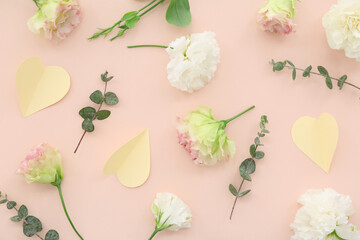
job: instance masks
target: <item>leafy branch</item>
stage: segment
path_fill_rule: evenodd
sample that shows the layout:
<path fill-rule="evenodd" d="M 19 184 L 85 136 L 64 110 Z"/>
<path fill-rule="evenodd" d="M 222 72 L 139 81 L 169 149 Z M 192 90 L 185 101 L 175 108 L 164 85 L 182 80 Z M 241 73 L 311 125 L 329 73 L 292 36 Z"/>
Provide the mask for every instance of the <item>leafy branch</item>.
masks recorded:
<path fill-rule="evenodd" d="M 235 196 L 234 204 L 233 205 L 230 216 L 231 221 L 232 217 L 238 198 L 242 197 L 250 193 L 251 189 L 250 189 L 243 191 L 242 190 L 243 185 L 245 181 L 252 181 L 252 177 L 249 175 L 254 173 L 256 169 L 256 166 L 255 159 L 260 159 L 264 158 L 265 154 L 265 153 L 261 151 L 257 151 L 258 147 L 263 145 L 260 140 L 262 138 L 268 133 L 271 133 L 266 129 L 265 125 L 268 123 L 267 116 L 263 115 L 261 118 L 260 126 L 261 130 L 262 131 L 258 132 L 258 136 L 255 138 L 254 142 L 255 143 L 250 146 L 250 153 L 251 157 L 244 160 L 241 164 L 239 168 L 240 175 L 242 178 L 241 184 L 237 190 L 234 185 L 230 184 L 229 186 L 229 190 L 231 194 Z"/>
<path fill-rule="evenodd" d="M 297 76 L 297 71 L 301 71 L 303 77 L 310 77 L 311 75 L 312 74 L 322 76 L 325 78 L 325 82 L 327 86 L 329 89 L 333 89 L 333 84 L 332 80 L 336 81 L 339 88 L 341 91 L 345 84 L 360 90 L 360 87 L 348 82 L 346 82 L 347 78 L 347 75 L 344 75 L 339 78 L 335 78 L 330 76 L 328 71 L 327 70 L 327 69 L 322 66 L 318 66 L 317 68 L 318 72 L 316 72 L 312 71 L 313 67 L 311 65 L 309 66 L 305 69 L 297 68 L 292 62 L 288 60 L 276 62 L 273 59 L 270 63 L 273 67 L 273 71 L 281 71 L 285 68 L 291 69 L 292 71 L 292 79 L 295 80 Z"/>
<path fill-rule="evenodd" d="M 79 115 L 84 119 L 82 123 L 82 128 L 84 132 L 81 138 L 78 143 L 74 153 L 76 153 L 87 131 L 88 132 L 93 132 L 95 128 L 93 121 L 97 119 L 98 120 L 102 120 L 107 119 L 110 115 L 112 111 L 106 110 L 102 110 L 103 103 L 110 106 L 115 105 L 119 102 L 119 100 L 115 93 L 107 91 L 107 85 L 109 81 L 113 79 L 113 76 L 108 77 L 108 73 L 107 71 L 103 74 L 101 74 L 101 79 L 105 84 L 104 91 L 102 92 L 99 90 L 94 91 L 90 96 L 90 100 L 95 103 L 99 105 L 97 109 L 88 106 L 83 108 L 79 111 Z"/>
<path fill-rule="evenodd" d="M 166 0 L 152 0 L 151 2 L 140 9 L 136 11 L 131 11 L 123 15 L 120 20 L 110 27 L 106 28 L 99 28 L 99 32 L 94 33 L 93 36 L 89 37 L 89 40 L 97 38 L 101 36 L 107 37 L 114 29 L 118 29 L 118 33 L 109 40 L 112 41 L 119 37 L 123 36 L 126 31 L 135 27 L 138 22 L 141 18 L 143 16 L 152 10 L 165 1 Z M 191 22 L 191 17 L 190 8 L 188 0 L 171 0 L 166 15 L 166 19 L 169 23 L 174 25 L 183 27 L 188 26 Z"/>
<path fill-rule="evenodd" d="M 11 221 L 16 222 L 23 222 L 23 231 L 24 235 L 28 237 L 37 236 L 39 239 L 44 240 L 59 240 L 59 234 L 54 230 L 50 230 L 46 233 L 45 238 L 41 237 L 38 233 L 42 231 L 43 230 L 41 221 L 37 218 L 33 216 L 28 215 L 28 210 L 26 206 L 22 204 L 19 208 L 15 207 L 18 205 L 15 201 L 9 201 L 7 195 L 3 196 L 0 191 L 0 204 L 4 204 L 6 203 L 7 208 L 10 210 L 14 209 L 17 213 L 17 215 L 10 218 Z"/>

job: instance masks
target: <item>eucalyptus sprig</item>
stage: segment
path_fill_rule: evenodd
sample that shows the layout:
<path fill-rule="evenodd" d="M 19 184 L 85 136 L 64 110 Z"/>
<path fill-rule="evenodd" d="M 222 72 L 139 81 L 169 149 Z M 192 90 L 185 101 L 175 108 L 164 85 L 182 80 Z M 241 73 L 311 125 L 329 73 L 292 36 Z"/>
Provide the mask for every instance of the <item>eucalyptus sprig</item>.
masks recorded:
<path fill-rule="evenodd" d="M 288 60 L 276 62 L 273 59 L 270 63 L 273 67 L 273 71 L 281 71 L 285 68 L 291 69 L 292 71 L 292 79 L 295 80 L 297 76 L 297 71 L 301 71 L 303 77 L 310 77 L 312 73 L 313 74 L 316 75 L 323 76 L 326 84 L 329 89 L 333 89 L 333 84 L 332 80 L 337 81 L 337 85 L 339 88 L 341 91 L 345 84 L 360 90 L 360 87 L 348 82 L 346 82 L 347 78 L 347 75 L 343 75 L 339 78 L 335 78 L 330 76 L 328 71 L 325 67 L 321 66 L 317 66 L 318 73 L 311 70 L 314 68 L 310 65 L 305 69 L 297 68 L 292 62 Z"/>
<path fill-rule="evenodd" d="M 234 185 L 230 184 L 229 186 L 229 190 L 231 194 L 235 196 L 234 204 L 233 205 L 230 216 L 231 221 L 232 217 L 235 207 L 238 198 L 242 197 L 246 195 L 251 191 L 250 189 L 243 191 L 242 190 L 243 185 L 245 181 L 252 181 L 250 174 L 254 174 L 256 167 L 255 159 L 260 159 L 264 158 L 265 154 L 264 152 L 260 151 L 258 151 L 258 147 L 264 145 L 262 144 L 261 143 L 261 138 L 265 137 L 266 133 L 270 133 L 266 128 L 266 126 L 265 126 L 268 122 L 267 116 L 263 115 L 262 117 L 261 115 L 261 121 L 259 125 L 261 129 L 254 141 L 254 142 L 255 143 L 250 146 L 250 153 L 251 157 L 244 160 L 241 164 L 239 168 L 240 176 L 242 177 L 242 181 L 238 189 L 236 189 Z"/>
<path fill-rule="evenodd" d="M 138 22 L 141 18 L 143 16 L 165 1 L 166 0 L 153 0 L 142 8 L 136 11 L 131 11 L 123 15 L 120 20 L 110 27 L 106 28 L 99 28 L 100 31 L 93 34 L 89 39 L 89 40 L 97 38 L 101 36 L 107 37 L 114 29 L 118 29 L 118 33 L 109 40 L 112 41 L 119 37 L 123 36 L 126 31 L 135 27 Z M 192 16 L 191 18 L 190 6 L 188 0 L 171 0 L 168 8 L 166 14 L 166 18 L 167 22 L 173 25 L 183 27 L 188 26 L 191 22 Z"/>
<path fill-rule="evenodd" d="M 28 237 L 37 236 L 39 239 L 44 240 L 58 240 L 59 236 L 58 232 L 54 230 L 50 230 L 46 233 L 45 238 L 41 237 L 39 234 L 43 229 L 41 221 L 37 218 L 28 214 L 28 210 L 26 206 L 22 204 L 18 209 L 17 207 L 17 203 L 14 201 L 9 201 L 7 195 L 3 196 L 1 192 L 0 193 L 0 204 L 4 204 L 6 203 L 7 208 L 10 210 L 14 209 L 17 213 L 18 214 L 10 218 L 11 221 L 16 222 L 23 222 L 23 231 L 24 235 Z"/>
<path fill-rule="evenodd" d="M 104 91 L 102 92 L 99 90 L 94 91 L 89 97 L 92 102 L 99 105 L 97 109 L 89 106 L 83 108 L 79 111 L 79 115 L 84 119 L 82 123 L 82 128 L 84 132 L 74 152 L 76 153 L 87 131 L 88 132 L 93 132 L 95 128 L 93 122 L 95 120 L 102 120 L 107 119 L 110 115 L 112 111 L 106 110 L 102 110 L 103 103 L 110 106 L 115 105 L 119 102 L 119 100 L 116 94 L 112 92 L 107 92 L 107 86 L 108 82 L 112 80 L 113 76 L 108 77 L 108 73 L 107 71 L 103 74 L 101 74 L 101 79 L 105 84 Z"/>

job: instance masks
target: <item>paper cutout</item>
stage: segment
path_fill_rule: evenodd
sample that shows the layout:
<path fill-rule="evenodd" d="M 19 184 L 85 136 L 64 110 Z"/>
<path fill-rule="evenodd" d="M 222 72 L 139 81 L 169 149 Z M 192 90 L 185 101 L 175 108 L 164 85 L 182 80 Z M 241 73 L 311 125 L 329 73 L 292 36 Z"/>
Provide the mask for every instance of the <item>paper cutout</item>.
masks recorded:
<path fill-rule="evenodd" d="M 119 180 L 123 185 L 127 187 L 132 188 L 138 187 L 144 184 L 148 178 L 150 173 L 150 150 L 149 135 L 149 131 L 147 128 L 146 130 L 119 148 L 110 158 L 106 164 L 104 168 L 104 174 L 109 175 L 116 173 Z"/>
<path fill-rule="evenodd" d="M 338 140 L 338 126 L 336 121 L 332 115 L 324 113 L 317 119 L 308 116 L 304 116 L 298 119 L 294 124 L 292 128 L 292 137 L 294 142 L 298 148 L 302 151 L 314 162 L 328 174 L 331 164 L 336 148 Z"/>
<path fill-rule="evenodd" d="M 26 117 L 34 113 L 52 105 L 58 102 L 66 95 L 70 88 L 70 76 L 63 68 L 56 66 L 51 66 L 45 67 L 40 59 L 33 57 L 24 61 L 19 68 L 16 75 L 16 86 L 18 94 L 18 99 L 21 111 L 23 116 Z"/>

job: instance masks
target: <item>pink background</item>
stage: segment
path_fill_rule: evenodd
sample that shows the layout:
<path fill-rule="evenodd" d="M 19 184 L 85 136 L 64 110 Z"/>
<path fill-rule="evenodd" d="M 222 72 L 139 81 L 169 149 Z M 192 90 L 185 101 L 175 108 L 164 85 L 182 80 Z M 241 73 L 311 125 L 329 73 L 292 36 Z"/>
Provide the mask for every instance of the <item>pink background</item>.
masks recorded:
<path fill-rule="evenodd" d="M 77 239 L 65 217 L 55 188 L 50 185 L 27 184 L 21 176 L 15 174 L 17 167 L 32 146 L 45 141 L 58 148 L 62 152 L 65 177 L 62 186 L 68 209 L 76 226 L 85 239 L 93 240 L 104 239 L 148 239 L 154 229 L 154 221 L 150 208 L 156 192 L 167 191 L 177 194 L 191 207 L 193 215 L 192 228 L 176 232 L 164 231 L 154 238 L 161 240 L 199 239 L 214 240 L 246 239 L 250 240 L 269 239 L 289 239 L 292 233 L 289 227 L 299 206 L 295 201 L 309 188 L 331 187 L 341 193 L 350 195 L 358 212 L 351 217 L 351 222 L 360 226 L 359 158 L 360 152 L 358 131 L 360 119 L 359 108 L 360 91 L 350 88 L 328 90 L 321 76 L 291 81 L 291 71 L 273 73 L 268 61 L 290 59 L 299 67 L 324 65 L 335 77 L 347 73 L 350 81 L 360 86 L 360 69 L 355 60 L 346 58 L 343 51 L 330 50 L 320 19 L 335 1 L 303 1 L 297 4 L 296 33 L 285 37 L 262 32 L 256 23 L 257 13 L 264 0 L 248 1 L 191 0 L 192 24 L 186 28 L 178 28 L 167 24 L 164 18 L 167 4 L 163 4 L 143 18 L 134 29 L 127 31 L 124 37 L 113 42 L 101 39 L 90 41 L 86 39 L 99 27 L 110 26 L 127 11 L 139 9 L 145 2 L 129 0 L 82 0 L 83 22 L 69 38 L 59 44 L 54 44 L 33 34 L 27 29 L 26 21 L 37 11 L 32 1 L 2 0 L 0 6 L 3 10 L 0 17 L 2 36 L 0 40 L 1 66 L 0 94 L 1 99 L 0 189 L 8 194 L 10 199 L 27 205 L 31 214 L 41 219 L 45 230 L 56 229 L 63 239 Z M 128 49 L 124 46 L 135 44 L 167 44 L 179 36 L 206 30 L 215 32 L 221 49 L 221 62 L 212 83 L 190 96 L 170 86 L 167 80 L 166 65 L 170 59 L 164 49 Z M 193 164 L 186 153 L 177 143 L 175 127 L 176 118 L 200 105 L 207 105 L 213 108 L 214 115 L 218 120 L 230 117 L 251 105 L 256 105 L 256 109 L 230 124 L 227 129 L 228 136 L 236 143 L 237 152 L 233 160 L 213 167 L 200 167 Z M 32 56 L 38 56 L 47 65 L 63 66 L 71 75 L 72 85 L 68 95 L 60 102 L 27 118 L 22 117 L 18 106 L 15 79 L 16 71 L 21 62 Z M 291 139 L 290 129 L 296 119 L 303 115 L 317 116 L 326 111 L 337 119 L 340 132 L 339 141 L 329 175 L 325 173 L 296 148 Z M 114 176 L 105 176 L 101 170 L 113 151 L 146 128 L 150 129 L 152 164 L 151 174 L 146 184 L 136 189 L 128 189 L 122 186 Z M 77 154 L 73 151 L 82 133 L 79 109 L 91 104 L 88 96 L 93 91 L 104 87 L 98 76 L 107 69 L 115 78 L 109 85 L 109 90 L 117 93 L 121 103 L 112 109 L 111 118 L 97 123 L 95 132 L 87 134 Z M 239 184 L 238 166 L 248 155 L 248 149 L 257 132 L 259 119 L 262 114 L 268 115 L 271 133 L 264 140 L 266 157 L 259 162 L 251 184 L 246 182 L 245 188 L 252 188 L 252 193 L 238 201 L 232 222 L 228 218 L 234 198 L 228 191 L 228 183 Z M 15 214 L 2 205 L 0 209 L 0 239 L 24 239 L 21 224 L 11 222 L 9 218 Z"/>

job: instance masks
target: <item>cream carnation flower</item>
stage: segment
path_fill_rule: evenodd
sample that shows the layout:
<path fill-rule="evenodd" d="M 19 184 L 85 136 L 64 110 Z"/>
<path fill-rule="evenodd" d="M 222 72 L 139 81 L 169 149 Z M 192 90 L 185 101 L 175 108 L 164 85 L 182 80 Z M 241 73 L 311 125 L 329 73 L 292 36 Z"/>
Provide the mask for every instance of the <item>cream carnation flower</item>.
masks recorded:
<path fill-rule="evenodd" d="M 342 195 L 331 189 L 326 189 L 324 190 L 309 190 L 300 198 L 298 202 L 303 205 L 298 211 L 294 221 L 291 226 L 295 234 L 291 238 L 291 240 L 325 240 L 329 236 L 340 226 L 348 224 L 348 217 L 353 214 L 354 210 L 353 209 L 351 200 L 349 196 Z"/>
<path fill-rule="evenodd" d="M 167 50 L 171 60 L 167 66 L 168 78 L 169 81 L 172 86 L 184 91 L 191 93 L 202 88 L 211 81 L 217 68 L 217 66 L 220 61 L 220 50 L 217 42 L 215 38 L 215 34 L 211 32 L 204 32 L 181 37 L 170 43 L 170 44 Z"/>
<path fill-rule="evenodd" d="M 324 15 L 323 20 L 323 25 L 326 31 L 327 38 L 329 45 L 332 49 L 344 49 L 347 57 L 352 58 L 356 58 L 357 61 L 360 61 L 360 0 L 338 0 L 338 4 L 332 6 L 329 12 Z"/>

